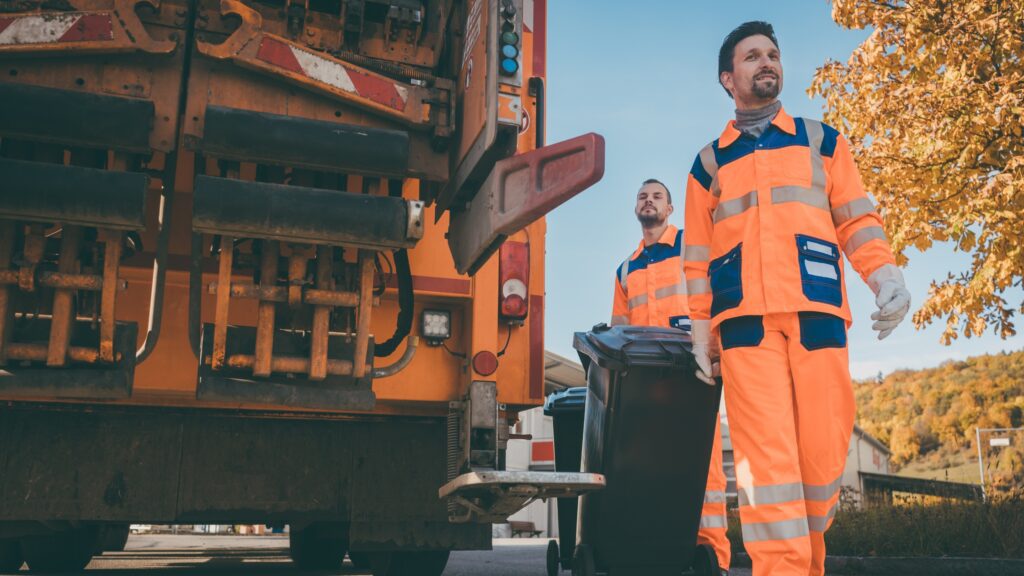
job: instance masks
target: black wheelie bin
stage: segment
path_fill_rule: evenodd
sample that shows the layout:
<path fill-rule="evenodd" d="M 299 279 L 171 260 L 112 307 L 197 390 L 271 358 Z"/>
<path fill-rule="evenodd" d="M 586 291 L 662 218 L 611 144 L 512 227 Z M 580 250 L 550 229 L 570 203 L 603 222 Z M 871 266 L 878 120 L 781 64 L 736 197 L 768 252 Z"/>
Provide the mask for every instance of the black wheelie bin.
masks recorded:
<path fill-rule="evenodd" d="M 587 392 L 587 387 L 573 387 L 553 393 L 546 398 L 544 406 L 544 414 L 552 417 L 555 458 L 555 469 L 559 472 L 580 472 L 584 423 L 584 411 Z M 571 569 L 571 562 L 575 546 L 578 497 L 557 498 L 557 508 L 559 535 L 557 544 L 553 539 L 549 543 L 547 553 L 547 576 L 557 576 L 561 569 Z"/>
<path fill-rule="evenodd" d="M 701 576 L 720 576 L 714 550 L 696 542 L 721 393 L 721 383 L 710 387 L 696 378 L 690 335 L 677 329 L 652 327 L 599 325 L 589 332 L 575 334 L 574 343 L 587 374 L 587 389 L 581 471 L 605 474 L 607 485 L 605 490 L 581 496 L 572 571 L 573 576 L 592 576 L 600 573 L 612 576 L 648 576 L 694 574 Z"/>

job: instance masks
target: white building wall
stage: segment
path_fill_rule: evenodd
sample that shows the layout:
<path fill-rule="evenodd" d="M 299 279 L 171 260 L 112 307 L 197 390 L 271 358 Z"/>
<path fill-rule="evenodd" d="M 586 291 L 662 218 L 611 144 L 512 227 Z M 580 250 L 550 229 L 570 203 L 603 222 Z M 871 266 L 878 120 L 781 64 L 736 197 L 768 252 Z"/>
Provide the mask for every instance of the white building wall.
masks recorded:
<path fill-rule="evenodd" d="M 557 536 L 556 499 L 550 499 L 546 502 L 540 501 L 534 502 L 522 510 L 511 516 L 509 520 L 533 522 L 536 529 L 544 531 L 540 536 L 545 538 Z M 531 434 L 534 440 L 551 440 L 553 436 L 553 425 L 551 417 L 544 415 L 542 406 L 519 413 L 520 422 L 512 431 L 517 434 Z M 511 470 L 528 470 L 530 465 L 531 445 L 531 440 L 509 440 L 506 456 L 506 469 Z"/>

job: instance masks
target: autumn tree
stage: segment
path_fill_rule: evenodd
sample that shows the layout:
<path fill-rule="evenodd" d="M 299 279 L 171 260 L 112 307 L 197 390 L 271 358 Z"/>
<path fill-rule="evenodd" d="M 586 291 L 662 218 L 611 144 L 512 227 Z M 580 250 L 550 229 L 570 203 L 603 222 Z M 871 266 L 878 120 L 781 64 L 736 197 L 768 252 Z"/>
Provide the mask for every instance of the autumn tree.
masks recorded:
<path fill-rule="evenodd" d="M 924 252 L 936 242 L 949 242 L 972 257 L 970 269 L 933 281 L 929 296 L 913 319 L 919 327 L 944 318 L 946 327 L 942 339 L 946 345 L 960 334 L 975 337 L 991 326 L 1002 338 L 1015 334 L 1013 317 L 1024 310 L 1018 291 L 1024 276 L 1024 47 L 1024 0 L 833 0 L 832 19 L 846 28 L 869 28 L 872 32 L 845 63 L 830 61 L 820 68 L 808 93 L 825 97 L 827 121 L 840 129 L 852 144 L 867 188 L 874 194 L 884 214 L 887 230 L 901 263 L 907 261 L 903 251 L 911 245 Z"/>

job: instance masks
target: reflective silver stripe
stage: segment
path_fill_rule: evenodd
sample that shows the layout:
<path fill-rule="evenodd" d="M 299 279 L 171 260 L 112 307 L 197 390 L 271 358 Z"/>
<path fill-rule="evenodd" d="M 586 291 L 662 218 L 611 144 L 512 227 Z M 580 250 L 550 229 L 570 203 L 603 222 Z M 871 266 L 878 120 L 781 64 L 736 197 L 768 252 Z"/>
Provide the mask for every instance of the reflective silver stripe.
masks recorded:
<path fill-rule="evenodd" d="M 686 245 L 684 249 L 684 260 L 695 262 L 708 262 L 710 259 L 710 246 L 706 245 Z"/>
<path fill-rule="evenodd" d="M 844 245 L 844 252 L 849 256 L 869 241 L 876 239 L 886 240 L 887 238 L 883 229 L 879 226 L 868 226 L 853 233 Z"/>
<path fill-rule="evenodd" d="M 700 278 L 696 279 L 690 279 L 686 281 L 686 290 L 688 295 L 693 295 L 706 294 L 710 293 L 709 282 L 707 278 Z"/>
<path fill-rule="evenodd" d="M 625 325 L 629 323 L 629 319 L 628 316 L 613 315 L 611 318 L 611 326 L 620 325 Z"/>
<path fill-rule="evenodd" d="M 672 296 L 679 295 L 686 296 L 686 287 L 684 283 L 678 283 L 673 285 L 660 288 L 655 291 L 654 294 L 655 299 L 658 300 Z"/>
<path fill-rule="evenodd" d="M 829 210 L 830 204 L 827 196 L 823 188 L 804 188 L 797 186 L 784 186 L 772 188 L 772 204 L 778 204 L 792 202 L 802 203 L 817 208 L 825 210 Z"/>
<path fill-rule="evenodd" d="M 621 288 L 626 292 L 627 289 L 628 265 L 629 261 L 628 259 L 624 261 L 620 267 L 619 276 L 619 280 Z"/>
<path fill-rule="evenodd" d="M 828 523 L 835 515 L 838 505 L 837 501 L 829 510 L 825 516 L 808 516 L 808 524 L 811 531 L 824 533 L 828 527 Z"/>
<path fill-rule="evenodd" d="M 761 523 L 742 523 L 741 527 L 743 539 L 745 543 L 769 540 L 784 540 L 806 536 L 810 533 L 807 519 L 802 517 L 791 520 Z"/>
<path fill-rule="evenodd" d="M 713 219 L 715 224 L 727 218 L 738 215 L 753 207 L 758 205 L 757 191 L 751 191 L 737 198 L 722 202 L 718 205 L 714 212 Z"/>
<path fill-rule="evenodd" d="M 752 488 L 740 487 L 738 491 L 739 506 L 754 506 L 775 504 L 800 500 L 804 499 L 803 485 L 800 483 L 789 483 L 769 486 L 756 486 Z"/>
<path fill-rule="evenodd" d="M 803 484 L 804 496 L 806 500 L 825 502 L 832 498 L 840 489 L 842 482 L 842 475 L 831 483 L 824 485 L 815 485 Z"/>
<path fill-rule="evenodd" d="M 713 148 L 710 143 L 700 151 L 699 156 L 704 170 L 708 173 L 711 178 L 711 185 L 709 191 L 714 197 L 718 198 L 721 193 L 718 180 L 718 167 Z"/>
<path fill-rule="evenodd" d="M 866 197 L 861 197 L 836 208 L 832 209 L 832 217 L 834 225 L 837 227 L 855 218 L 874 212 L 875 208 L 870 199 Z"/>
<path fill-rule="evenodd" d="M 647 294 L 642 294 L 628 299 L 628 308 L 631 310 L 637 307 L 642 305 L 647 304 L 648 300 Z"/>
<path fill-rule="evenodd" d="M 706 491 L 704 498 L 704 503 L 726 503 L 726 493 L 723 491 Z"/>
<path fill-rule="evenodd" d="M 822 124 L 816 120 L 803 119 L 804 126 L 807 134 L 811 157 L 812 173 L 812 188 L 818 188 L 824 192 L 826 189 L 826 180 L 821 152 L 821 145 L 823 140 L 824 132 Z"/>
<path fill-rule="evenodd" d="M 703 516 L 702 514 L 699 526 L 702 529 L 712 529 L 716 528 L 725 529 L 727 528 L 727 517 L 720 515 Z"/>

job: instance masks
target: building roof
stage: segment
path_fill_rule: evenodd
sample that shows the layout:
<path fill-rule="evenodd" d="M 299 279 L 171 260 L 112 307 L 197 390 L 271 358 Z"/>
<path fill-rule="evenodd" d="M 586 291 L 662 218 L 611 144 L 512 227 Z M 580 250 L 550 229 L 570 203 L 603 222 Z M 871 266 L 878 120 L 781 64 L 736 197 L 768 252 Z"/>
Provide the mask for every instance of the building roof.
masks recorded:
<path fill-rule="evenodd" d="M 888 456 L 892 455 L 889 448 L 855 424 L 853 434 L 882 452 Z"/>
<path fill-rule="evenodd" d="M 578 361 L 571 360 L 549 351 L 545 351 L 545 394 L 567 388 L 582 386 L 586 386 L 586 378 L 585 373 Z"/>

